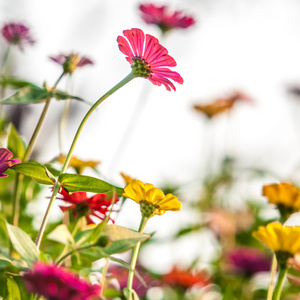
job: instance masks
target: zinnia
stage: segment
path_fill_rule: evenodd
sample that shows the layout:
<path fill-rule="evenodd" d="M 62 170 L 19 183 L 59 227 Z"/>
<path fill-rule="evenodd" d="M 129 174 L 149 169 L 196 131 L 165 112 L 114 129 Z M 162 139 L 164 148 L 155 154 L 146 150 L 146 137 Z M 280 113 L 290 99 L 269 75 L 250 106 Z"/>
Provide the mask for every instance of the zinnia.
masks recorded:
<path fill-rule="evenodd" d="M 154 84 L 159 86 L 163 84 L 169 92 L 171 88 L 175 91 L 176 89 L 173 83 L 169 79 L 182 84 L 183 80 L 179 74 L 164 67 L 173 67 L 177 65 L 175 61 L 168 53 L 167 49 L 160 45 L 158 39 L 148 34 L 145 35 L 143 31 L 136 28 L 129 30 L 124 30 L 123 33 L 125 37 L 121 36 L 117 38 L 118 45 L 121 52 L 126 55 L 126 59 L 131 65 L 133 74 L 137 77 L 141 77 L 146 78 Z"/>
<path fill-rule="evenodd" d="M 143 216 L 147 218 L 153 217 L 155 215 L 161 215 L 168 211 L 177 211 L 181 209 L 181 204 L 178 200 L 178 198 L 171 194 L 164 195 L 163 191 L 155 187 L 151 184 L 146 183 L 146 184 L 138 180 L 132 180 L 124 189 L 123 196 L 131 199 L 140 204 L 140 209 Z"/>
<path fill-rule="evenodd" d="M 160 6 L 157 6 L 153 4 L 142 4 L 139 6 L 140 12 L 141 10 L 143 20 L 148 24 L 154 24 L 158 26 L 161 30 L 164 33 L 172 29 L 177 28 L 187 28 L 193 25 L 195 21 L 193 17 L 185 15 L 180 11 L 168 12 L 168 8 L 164 5 Z"/>
<path fill-rule="evenodd" d="M 23 46 L 26 44 L 34 44 L 35 42 L 31 37 L 29 28 L 24 25 L 21 23 L 9 23 L 5 25 L 4 25 L 2 29 L 1 28 L 1 33 L 8 43 L 16 45 L 22 50 L 23 50 Z"/>
<path fill-rule="evenodd" d="M 92 300 L 94 295 L 95 296 L 100 294 L 101 287 L 98 285 L 93 285 L 89 284 L 86 280 L 81 279 L 74 273 L 64 268 L 54 265 L 47 264 L 40 262 L 36 262 L 33 269 L 23 275 L 23 279 L 25 284 L 26 289 L 31 293 L 37 294 L 44 297 L 49 300 Z"/>
<path fill-rule="evenodd" d="M 9 176 L 7 174 L 3 174 L 6 170 L 12 166 L 21 162 L 20 159 L 12 159 L 13 155 L 13 153 L 7 149 L 5 148 L 0 148 L 0 177 L 5 177 Z"/>
<path fill-rule="evenodd" d="M 72 210 L 73 216 L 74 218 L 78 218 L 84 216 L 85 216 L 88 224 L 95 223 L 93 216 L 101 220 L 104 220 L 108 212 L 114 198 L 109 198 L 107 194 L 103 193 L 104 194 L 97 194 L 91 197 L 88 197 L 86 192 L 75 192 L 69 195 L 63 188 L 60 193 L 64 196 L 61 200 L 68 202 L 71 205 L 67 206 L 59 206 L 63 211 Z M 119 200 L 116 198 L 114 202 L 115 203 Z"/>

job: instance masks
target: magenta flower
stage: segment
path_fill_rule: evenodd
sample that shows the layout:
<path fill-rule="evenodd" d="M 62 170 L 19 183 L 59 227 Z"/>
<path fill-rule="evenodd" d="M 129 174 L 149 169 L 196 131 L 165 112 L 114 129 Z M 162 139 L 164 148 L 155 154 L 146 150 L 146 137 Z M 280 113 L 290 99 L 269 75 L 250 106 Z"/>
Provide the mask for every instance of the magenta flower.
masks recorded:
<path fill-rule="evenodd" d="M 12 166 L 21 162 L 20 159 L 12 159 L 13 155 L 13 153 L 7 149 L 5 148 L 0 148 L 0 177 L 5 177 L 9 176 L 7 174 L 3 174 L 6 170 Z"/>
<path fill-rule="evenodd" d="M 1 33 L 8 43 L 13 44 L 19 46 L 19 47 L 22 51 L 25 44 L 34 44 L 35 42 L 32 38 L 30 34 L 29 28 L 24 25 L 20 23 L 8 23 L 1 29 Z"/>
<path fill-rule="evenodd" d="M 26 288 L 30 293 L 37 294 L 44 297 L 49 300 L 92 300 L 94 295 L 95 296 L 99 295 L 101 288 L 99 285 L 93 285 L 89 284 L 86 280 L 80 278 L 74 273 L 64 268 L 54 265 L 47 264 L 40 262 L 36 262 L 33 269 L 23 275 L 23 278 Z"/>
<path fill-rule="evenodd" d="M 68 55 L 59 54 L 61 55 L 53 56 L 48 57 L 55 62 L 61 65 L 62 65 L 64 72 L 67 73 L 72 74 L 74 70 L 78 67 L 82 67 L 88 64 L 93 64 L 93 61 L 88 58 L 84 57 L 80 57 L 80 56 L 74 53 L 72 53 Z"/>
<path fill-rule="evenodd" d="M 120 35 L 117 39 L 120 51 L 127 56 L 126 59 L 131 65 L 133 74 L 137 77 L 141 77 L 149 79 L 154 85 L 164 85 L 169 92 L 171 88 L 175 91 L 176 89 L 173 83 L 169 79 L 182 84 L 183 80 L 179 74 L 164 67 L 172 67 L 177 65 L 175 61 L 168 53 L 167 49 L 160 45 L 158 39 L 148 34 L 145 35 L 143 31 L 136 28 L 129 30 L 124 30 L 123 33 L 126 38 Z"/>
<path fill-rule="evenodd" d="M 165 5 L 161 6 L 157 6 L 153 4 L 143 4 L 139 6 L 139 8 L 142 14 L 141 16 L 147 24 L 154 24 L 158 26 L 162 31 L 164 33 L 172 29 L 177 28 L 187 28 L 194 24 L 195 22 L 194 18 L 190 16 L 183 15 L 181 11 L 176 11 L 172 13 L 167 11 L 169 9 Z"/>

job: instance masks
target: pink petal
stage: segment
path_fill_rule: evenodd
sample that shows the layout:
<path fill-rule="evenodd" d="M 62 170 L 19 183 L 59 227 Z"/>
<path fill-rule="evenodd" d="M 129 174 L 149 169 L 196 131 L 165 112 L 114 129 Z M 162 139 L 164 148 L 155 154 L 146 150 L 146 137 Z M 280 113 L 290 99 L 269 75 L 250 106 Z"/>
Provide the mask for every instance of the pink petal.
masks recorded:
<path fill-rule="evenodd" d="M 126 58 L 131 64 L 134 57 L 132 50 L 129 44 L 125 38 L 121 36 L 118 36 L 117 40 L 120 51 L 128 57 Z"/>
<path fill-rule="evenodd" d="M 3 162 L 4 162 L 12 158 L 13 157 L 13 153 L 7 149 L 5 148 L 0 148 L 0 163 Z"/>
<path fill-rule="evenodd" d="M 171 79 L 181 84 L 183 84 L 183 79 L 180 75 L 180 74 L 167 68 L 157 68 L 152 70 L 155 75 L 155 76 L 162 77 L 166 77 Z"/>
<path fill-rule="evenodd" d="M 154 45 L 159 43 L 158 39 L 148 34 L 146 36 L 145 48 L 144 52 L 143 57 L 145 60 L 146 61 L 148 61 L 149 56 L 152 52 L 154 47 Z"/>

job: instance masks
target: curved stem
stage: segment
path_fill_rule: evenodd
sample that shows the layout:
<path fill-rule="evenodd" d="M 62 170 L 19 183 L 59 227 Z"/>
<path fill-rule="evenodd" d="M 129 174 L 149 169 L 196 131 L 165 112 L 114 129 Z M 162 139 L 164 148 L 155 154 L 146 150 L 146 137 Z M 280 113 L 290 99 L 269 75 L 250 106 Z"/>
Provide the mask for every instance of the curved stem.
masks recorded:
<path fill-rule="evenodd" d="M 288 269 L 287 266 L 283 267 L 282 268 L 279 264 L 279 269 L 277 281 L 274 291 L 274 293 L 272 299 L 273 300 L 280 300 L 280 298 L 282 290 L 283 282 L 284 280 Z"/>
<path fill-rule="evenodd" d="M 137 243 L 133 250 L 131 261 L 129 274 L 128 277 L 127 287 L 129 294 L 129 299 L 127 300 L 133 300 L 132 295 L 132 289 L 134 274 L 134 272 L 141 243 L 140 241 L 139 243 Z M 144 217 L 142 217 L 141 222 L 139 228 L 139 232 L 142 233 L 143 233 L 148 220 L 148 218 Z"/>
<path fill-rule="evenodd" d="M 89 117 L 92 113 L 102 102 L 116 91 L 136 77 L 134 74 L 131 73 L 127 76 L 100 98 L 99 98 L 86 114 L 80 124 L 75 135 L 66 158 L 60 174 L 64 173 L 67 168 L 73 152 L 77 141 L 82 130 L 84 125 Z M 60 188 L 60 183 L 57 181 L 54 187 L 51 198 L 49 202 L 48 207 L 43 219 L 42 223 L 36 242 L 37 248 L 39 248 L 48 220 L 51 209 L 55 200 L 57 194 Z"/>

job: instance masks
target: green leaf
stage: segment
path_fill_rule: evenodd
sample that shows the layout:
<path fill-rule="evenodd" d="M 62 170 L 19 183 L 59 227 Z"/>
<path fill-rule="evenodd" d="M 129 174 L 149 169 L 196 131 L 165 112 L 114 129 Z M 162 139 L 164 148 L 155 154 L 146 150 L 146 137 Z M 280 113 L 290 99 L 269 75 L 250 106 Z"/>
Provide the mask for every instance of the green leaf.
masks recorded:
<path fill-rule="evenodd" d="M 35 86 L 25 86 L 17 91 L 16 93 L 9 97 L 1 101 L 2 104 L 20 104 L 37 103 L 44 102 L 49 96 L 49 92 L 39 87 Z"/>
<path fill-rule="evenodd" d="M 39 259 L 39 251 L 36 246 L 35 244 L 27 234 L 22 230 L 18 227 L 11 225 L 7 223 L 6 225 L 8 233 L 10 237 L 12 244 L 14 248 L 22 258 L 28 262 L 33 262 Z"/>
<path fill-rule="evenodd" d="M 106 288 L 104 292 L 104 297 L 109 298 L 111 298 L 122 297 L 123 293 L 121 291 L 109 288 Z"/>
<path fill-rule="evenodd" d="M 37 182 L 41 184 L 53 185 L 56 181 L 54 176 L 53 175 L 46 167 L 39 163 L 38 162 L 30 161 L 31 162 L 26 162 L 18 164 L 15 165 L 10 168 L 11 169 L 18 173 L 31 177 L 33 179 Z"/>
<path fill-rule="evenodd" d="M 105 193 L 110 191 L 114 191 L 119 194 L 121 194 L 125 191 L 123 189 L 115 186 L 102 180 L 92 177 L 83 175 L 75 174 L 70 174 L 64 173 L 59 176 L 58 180 L 63 188 L 69 192 L 70 193 L 81 191 L 82 192 Z"/>
<path fill-rule="evenodd" d="M 27 86 L 33 86 L 37 87 L 36 85 L 28 81 L 15 77 L 2 77 L 0 80 L 0 85 L 3 86 L 8 86 L 17 88 L 21 88 Z"/>
<path fill-rule="evenodd" d="M 9 277 L 7 277 L 7 293 L 6 297 L 3 298 L 3 300 L 21 300 L 21 296 L 20 291 L 18 285 L 14 280 L 13 278 Z"/>
<path fill-rule="evenodd" d="M 85 100 L 77 96 L 71 95 L 62 91 L 55 89 L 52 93 L 51 91 L 51 96 L 57 100 L 65 100 L 72 99 L 81 101 L 85 102 L 83 101 Z"/>
<path fill-rule="evenodd" d="M 150 238 L 150 235 L 134 231 L 125 227 L 113 224 L 105 226 L 100 234 L 99 238 L 107 236 L 110 242 L 106 247 L 101 248 L 101 252 L 108 256 L 117 253 L 123 252 L 135 246 L 138 242 L 142 242 Z"/>
<path fill-rule="evenodd" d="M 65 224 L 60 224 L 62 225 L 58 225 L 51 233 L 47 235 L 48 240 L 49 239 L 65 245 L 72 245 L 75 243 L 71 233 L 70 232 L 68 228 Z"/>
<path fill-rule="evenodd" d="M 23 159 L 24 155 L 25 155 L 26 147 L 25 143 L 19 134 L 15 127 L 12 123 L 10 123 L 8 129 L 9 134 L 8 135 L 8 149 L 10 149 L 14 155 L 15 158 Z"/>

